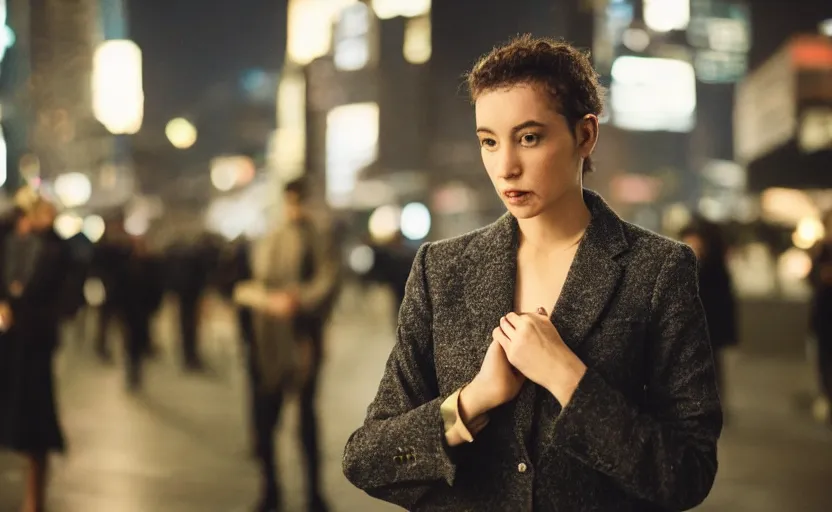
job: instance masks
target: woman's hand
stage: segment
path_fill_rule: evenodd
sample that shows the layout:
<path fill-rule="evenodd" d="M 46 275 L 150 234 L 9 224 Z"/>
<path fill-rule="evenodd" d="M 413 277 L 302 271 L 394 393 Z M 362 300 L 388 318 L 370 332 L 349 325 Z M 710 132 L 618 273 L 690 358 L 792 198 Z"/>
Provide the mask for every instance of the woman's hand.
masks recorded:
<path fill-rule="evenodd" d="M 298 301 L 294 293 L 283 291 L 274 291 L 268 294 L 266 307 L 266 311 L 270 314 L 279 318 L 290 319 L 296 315 L 298 308 Z"/>
<path fill-rule="evenodd" d="M 495 339 L 499 332 L 499 328 L 495 328 L 493 335 L 495 337 L 487 351 L 480 370 L 472 382 L 463 389 L 460 396 L 460 400 L 466 419 L 475 417 L 512 400 L 518 395 L 526 378 L 510 364 L 500 342 Z"/>
<path fill-rule="evenodd" d="M 543 308 L 534 313 L 510 313 L 501 319 L 500 327 L 504 335 L 497 338 L 511 364 L 527 378 L 549 390 L 564 407 L 568 402 L 587 368 L 564 342 Z"/>

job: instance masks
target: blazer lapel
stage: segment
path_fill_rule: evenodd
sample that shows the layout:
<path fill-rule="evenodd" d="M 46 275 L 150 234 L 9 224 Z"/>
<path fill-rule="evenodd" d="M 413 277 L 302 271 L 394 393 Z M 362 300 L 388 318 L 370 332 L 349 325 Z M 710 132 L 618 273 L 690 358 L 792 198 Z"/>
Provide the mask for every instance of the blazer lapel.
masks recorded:
<path fill-rule="evenodd" d="M 516 274 L 517 233 L 516 220 L 510 214 L 506 213 L 486 229 L 469 244 L 465 251 L 464 286 L 465 301 L 471 317 L 472 332 L 483 333 L 484 337 L 481 348 L 483 356 L 491 341 L 490 332 L 499 324 L 500 318 L 513 310 Z"/>
<path fill-rule="evenodd" d="M 592 216 L 590 223 L 574 259 L 562 291 L 552 315 L 552 320 L 567 345 L 574 350 L 585 339 L 604 311 L 617 288 L 623 273 L 623 268 L 616 257 L 628 248 L 621 220 L 598 195 L 593 192 L 585 190 L 584 197 Z"/>
<path fill-rule="evenodd" d="M 491 331 L 499 325 L 500 318 L 514 309 L 519 233 L 516 218 L 506 213 L 471 242 L 466 250 L 467 263 L 465 271 L 465 299 L 469 312 L 472 316 L 471 325 L 472 331 L 483 338 L 481 344 L 476 345 L 478 362 L 481 362 L 492 340 Z M 524 444 L 531 432 L 536 392 L 536 386 L 530 381 L 526 381 L 518 397 L 501 413 L 512 419 L 512 430 L 518 440 Z"/>

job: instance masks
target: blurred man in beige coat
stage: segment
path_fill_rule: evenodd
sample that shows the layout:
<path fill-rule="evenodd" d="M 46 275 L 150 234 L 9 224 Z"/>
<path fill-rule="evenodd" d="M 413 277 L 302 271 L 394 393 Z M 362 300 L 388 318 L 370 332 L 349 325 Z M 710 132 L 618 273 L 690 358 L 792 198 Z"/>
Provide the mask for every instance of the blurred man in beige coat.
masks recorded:
<path fill-rule="evenodd" d="M 320 489 L 318 437 L 315 398 L 323 346 L 323 332 L 339 287 L 339 255 L 334 245 L 330 225 L 312 218 L 307 208 L 308 192 L 307 183 L 302 179 L 288 183 L 284 192 L 285 218 L 283 223 L 255 245 L 251 259 L 251 280 L 241 283 L 234 289 L 235 300 L 239 305 L 253 309 L 254 342 L 251 348 L 250 368 L 252 373 L 253 411 L 257 455 L 263 478 L 263 492 L 258 511 L 279 511 L 281 503 L 275 460 L 274 430 L 277 424 L 285 391 L 295 390 L 299 391 L 301 440 L 306 461 L 308 506 L 310 511 L 327 511 Z"/>

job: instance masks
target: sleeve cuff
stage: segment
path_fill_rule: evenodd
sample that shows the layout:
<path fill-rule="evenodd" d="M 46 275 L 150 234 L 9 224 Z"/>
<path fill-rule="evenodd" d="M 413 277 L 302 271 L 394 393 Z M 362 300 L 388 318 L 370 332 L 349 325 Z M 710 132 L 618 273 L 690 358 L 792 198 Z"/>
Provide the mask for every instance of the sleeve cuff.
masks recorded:
<path fill-rule="evenodd" d="M 445 435 L 449 444 L 454 445 L 462 444 L 464 442 L 470 443 L 474 441 L 474 436 L 482 430 L 489 422 L 489 417 L 484 414 L 477 417 L 471 420 L 467 426 L 464 422 L 459 411 L 459 397 L 464 386 L 450 395 L 440 406 L 440 411 L 444 426 Z"/>
<path fill-rule="evenodd" d="M 587 461 L 597 460 L 596 470 L 611 471 L 610 467 L 599 459 L 598 453 L 615 453 L 620 448 L 617 444 L 616 436 L 610 436 L 606 429 L 613 425 L 621 425 L 625 415 L 630 421 L 637 415 L 637 411 L 632 410 L 617 391 L 611 388 L 601 376 L 590 368 L 581 380 L 571 399 L 563 409 L 554 424 L 553 440 L 555 445 L 560 447 L 580 460 Z"/>

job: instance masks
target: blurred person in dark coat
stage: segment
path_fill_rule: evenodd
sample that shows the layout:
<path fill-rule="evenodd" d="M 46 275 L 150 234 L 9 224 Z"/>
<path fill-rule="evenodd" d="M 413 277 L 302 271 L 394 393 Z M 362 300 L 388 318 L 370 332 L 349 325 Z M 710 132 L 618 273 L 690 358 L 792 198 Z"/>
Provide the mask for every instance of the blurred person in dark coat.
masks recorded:
<path fill-rule="evenodd" d="M 284 193 L 286 221 L 256 244 L 251 255 L 251 281 L 237 284 L 234 291 L 235 303 L 253 310 L 253 344 L 251 348 L 251 365 L 254 396 L 254 420 L 257 440 L 256 453 L 261 466 L 263 493 L 258 510 L 264 512 L 280 510 L 281 502 L 275 455 L 274 430 L 277 426 L 285 392 L 297 390 L 299 394 L 301 439 L 306 466 L 307 506 L 310 511 L 321 512 L 327 510 L 320 488 L 320 460 L 317 415 L 315 409 L 318 379 L 323 358 L 324 329 L 333 308 L 340 282 L 340 254 L 336 248 L 330 224 L 311 217 L 308 208 L 308 185 L 302 178 L 287 184 Z"/>
<path fill-rule="evenodd" d="M 148 251 L 144 238 L 136 237 L 133 241 L 124 271 L 124 281 L 127 292 L 124 298 L 123 318 L 127 333 L 126 346 L 126 371 L 128 390 L 139 391 L 142 383 L 142 363 L 151 351 L 150 325 L 152 316 L 160 307 L 164 291 L 163 285 L 162 264 L 159 257 Z"/>
<path fill-rule="evenodd" d="M 179 328 L 182 346 L 183 364 L 185 369 L 191 371 L 201 370 L 204 366 L 198 350 L 199 328 L 199 311 L 202 298 L 216 272 L 218 250 L 207 237 L 203 236 L 192 242 L 181 241 L 175 243 L 168 248 L 166 256 L 167 276 L 168 287 L 179 300 Z"/>
<path fill-rule="evenodd" d="M 832 400 L 832 238 L 832 212 L 827 212 L 824 218 L 825 236 L 812 248 L 813 264 L 809 277 L 813 290 L 811 309 L 811 328 L 815 335 L 817 343 L 817 360 L 821 391 L 828 402 Z M 832 415 L 826 413 L 827 420 L 832 424 Z"/>
<path fill-rule="evenodd" d="M 28 468 L 24 512 L 40 512 L 44 507 L 49 453 L 63 451 L 65 446 L 54 395 L 53 355 L 59 342 L 59 325 L 71 308 L 66 283 L 71 263 L 67 245 L 52 230 L 56 209 L 30 189 L 24 188 L 16 195 L 16 206 L 10 222 L 3 223 L 0 233 L 0 319 L 3 331 L 0 335 L 0 445 L 24 455 L 28 462 Z"/>
<path fill-rule="evenodd" d="M 386 243 L 373 245 L 374 261 L 373 266 L 368 275 L 368 279 L 387 285 L 393 293 L 394 297 L 393 311 L 394 325 L 397 318 L 400 307 L 404 299 L 406 283 L 417 251 L 407 245 L 400 231 L 394 239 Z"/>
<path fill-rule="evenodd" d="M 703 219 L 697 219 L 680 231 L 680 239 L 692 248 L 697 257 L 699 265 L 699 293 L 705 312 L 712 347 L 719 390 L 724 400 L 725 392 L 725 381 L 722 349 L 736 344 L 738 340 L 736 302 L 731 278 L 727 265 L 727 257 L 728 247 L 721 230 L 718 225 Z"/>
<path fill-rule="evenodd" d="M 108 220 L 103 237 L 94 247 L 89 277 L 99 279 L 105 291 L 103 303 L 98 307 L 97 324 L 97 330 L 95 338 L 95 349 L 98 356 L 103 362 L 110 362 L 112 358 L 108 337 L 111 325 L 123 323 L 121 314 L 125 309 L 128 291 L 128 286 L 126 282 L 126 268 L 131 248 L 130 236 L 124 231 L 123 224 L 124 220 L 123 215 L 119 214 Z"/>

